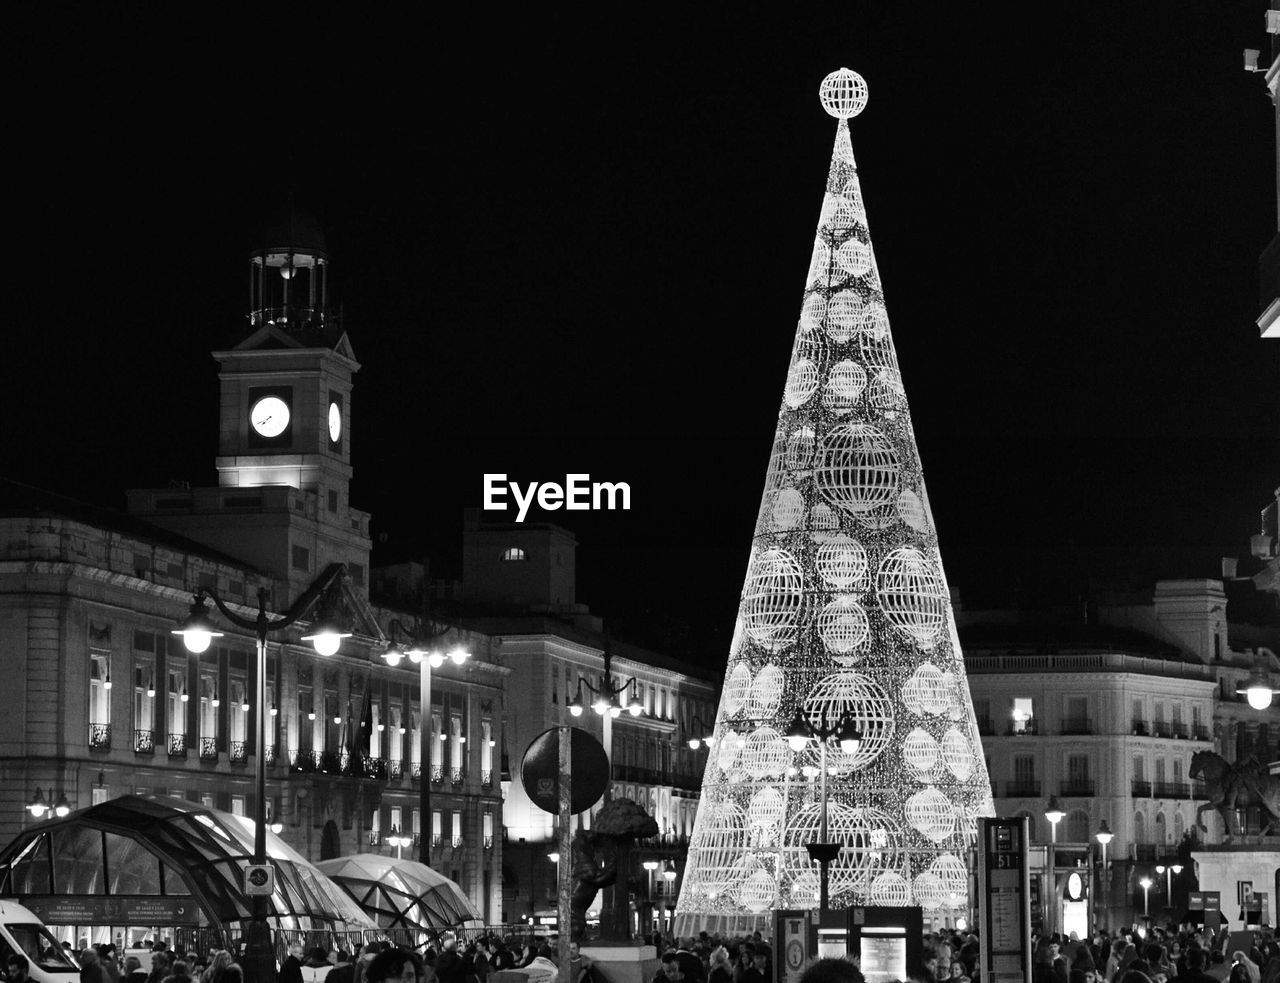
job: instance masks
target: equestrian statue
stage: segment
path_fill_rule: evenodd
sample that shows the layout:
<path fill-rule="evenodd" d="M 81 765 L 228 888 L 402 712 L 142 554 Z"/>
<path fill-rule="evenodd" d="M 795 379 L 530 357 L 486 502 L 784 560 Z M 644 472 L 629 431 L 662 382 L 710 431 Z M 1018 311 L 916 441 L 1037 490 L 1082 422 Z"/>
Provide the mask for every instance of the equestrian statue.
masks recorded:
<path fill-rule="evenodd" d="M 1216 810 L 1222 816 L 1228 839 L 1240 834 L 1238 810 L 1257 805 L 1262 822 L 1261 835 L 1280 835 L 1280 776 L 1272 776 L 1256 756 L 1250 755 L 1232 764 L 1214 751 L 1198 751 L 1192 757 L 1188 774 L 1191 779 L 1203 779 L 1209 801 L 1198 807 L 1195 824 L 1201 831 L 1208 832 L 1200 816 L 1208 809 Z"/>

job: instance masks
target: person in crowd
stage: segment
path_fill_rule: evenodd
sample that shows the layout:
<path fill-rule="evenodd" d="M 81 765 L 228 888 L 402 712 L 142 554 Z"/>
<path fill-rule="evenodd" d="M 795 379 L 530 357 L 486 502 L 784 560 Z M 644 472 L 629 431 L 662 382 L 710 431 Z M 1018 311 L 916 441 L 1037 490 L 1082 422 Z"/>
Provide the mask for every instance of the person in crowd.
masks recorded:
<path fill-rule="evenodd" d="M 6 965 L 8 983 L 27 983 L 29 976 L 29 960 L 23 955 L 15 953 L 9 956 Z"/>
<path fill-rule="evenodd" d="M 95 949 L 86 946 L 80 954 L 80 977 L 81 983 L 110 983 L 98 953 Z"/>
<path fill-rule="evenodd" d="M 1248 978 L 1247 983 L 1260 983 L 1261 978 L 1261 974 L 1259 966 L 1241 950 L 1236 950 L 1232 952 L 1231 962 L 1233 975 L 1235 970 L 1236 966 L 1243 966 Z"/>
<path fill-rule="evenodd" d="M 594 963 L 592 959 L 581 954 L 579 942 L 571 941 L 569 945 L 570 975 L 569 975 L 570 983 L 594 983 L 595 978 L 594 971 Z"/>
<path fill-rule="evenodd" d="M 288 945 L 288 954 L 279 969 L 278 978 L 279 983 L 304 983 L 302 971 L 304 948 L 301 941 L 295 940 Z"/>
<path fill-rule="evenodd" d="M 668 950 L 662 954 L 660 969 L 653 979 L 653 983 L 683 983 L 684 975 L 677 954 L 674 950 Z"/>
<path fill-rule="evenodd" d="M 732 968 L 728 951 L 723 945 L 717 945 L 711 950 L 708 961 L 708 983 L 732 983 Z"/>
<path fill-rule="evenodd" d="M 365 983 L 416 983 L 418 970 L 410 953 L 406 950 L 394 947 L 381 952 L 372 960 L 365 974 Z"/>
<path fill-rule="evenodd" d="M 163 947 L 163 943 L 158 943 L 161 947 L 152 949 L 150 970 L 147 979 L 147 983 L 162 983 L 165 977 L 169 975 L 171 960 L 170 954 Z"/>
<path fill-rule="evenodd" d="M 474 944 L 468 978 L 478 983 L 486 983 L 488 975 L 491 969 L 491 943 L 487 937 L 481 936 Z"/>
<path fill-rule="evenodd" d="M 804 972 L 800 979 L 800 983 L 865 983 L 863 975 L 859 968 L 851 960 L 840 958 L 822 958 L 814 961 Z"/>
<path fill-rule="evenodd" d="M 354 983 L 355 968 L 353 958 L 349 952 L 340 947 L 336 950 L 334 967 L 325 975 L 324 983 Z"/>
<path fill-rule="evenodd" d="M 328 950 L 321 946 L 317 946 L 307 950 L 303 965 L 308 968 L 323 968 L 331 965 L 328 958 Z"/>
<path fill-rule="evenodd" d="M 189 971 L 189 965 L 183 960 L 177 960 L 173 963 L 170 975 L 166 977 L 164 983 L 192 983 L 192 979 Z"/>
<path fill-rule="evenodd" d="M 123 983 L 146 983 L 147 977 L 147 973 L 142 967 L 139 958 L 131 955 L 125 958 L 122 979 Z"/>
<path fill-rule="evenodd" d="M 1206 973 L 1205 951 L 1197 946 L 1188 948 L 1185 954 L 1186 970 L 1171 979 L 1170 983 L 1221 983 L 1216 978 Z"/>
<path fill-rule="evenodd" d="M 466 968 L 461 956 L 457 951 L 457 939 L 452 933 L 448 933 L 442 939 L 440 952 L 435 964 L 435 974 L 440 983 L 465 983 Z"/>
<path fill-rule="evenodd" d="M 222 977 L 223 983 L 244 983 L 244 979 L 242 967 L 238 963 L 232 962 L 223 973 Z"/>

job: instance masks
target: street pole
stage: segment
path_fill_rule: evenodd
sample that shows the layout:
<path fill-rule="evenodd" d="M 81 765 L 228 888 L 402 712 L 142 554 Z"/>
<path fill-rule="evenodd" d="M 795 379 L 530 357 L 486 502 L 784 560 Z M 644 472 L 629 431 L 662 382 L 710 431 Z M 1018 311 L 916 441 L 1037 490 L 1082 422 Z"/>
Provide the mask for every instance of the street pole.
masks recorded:
<path fill-rule="evenodd" d="M 559 745 L 558 752 L 560 775 L 559 788 L 559 859 L 557 866 L 558 983 L 571 983 L 571 962 L 569 952 L 572 930 L 571 922 L 573 885 L 572 836 L 572 727 L 562 726 L 558 728 Z"/>
<path fill-rule="evenodd" d="M 269 623 L 266 613 L 266 589 L 260 589 L 256 633 L 255 700 L 256 704 L 255 721 L 256 740 L 255 757 L 255 783 L 256 795 L 254 825 L 254 865 L 266 865 L 266 817 L 265 802 L 266 694 L 267 638 Z M 267 896 L 259 894 L 252 897 L 251 918 L 244 959 L 245 976 L 249 983 L 276 983 L 276 963 L 270 930 L 267 920 Z"/>
<path fill-rule="evenodd" d="M 433 716 L 431 704 L 431 666 L 429 657 L 424 654 L 420 662 L 420 691 L 419 750 L 420 759 L 419 772 L 419 862 L 430 868 L 431 856 L 432 819 L 431 812 L 431 745 L 434 738 L 431 726 Z"/>

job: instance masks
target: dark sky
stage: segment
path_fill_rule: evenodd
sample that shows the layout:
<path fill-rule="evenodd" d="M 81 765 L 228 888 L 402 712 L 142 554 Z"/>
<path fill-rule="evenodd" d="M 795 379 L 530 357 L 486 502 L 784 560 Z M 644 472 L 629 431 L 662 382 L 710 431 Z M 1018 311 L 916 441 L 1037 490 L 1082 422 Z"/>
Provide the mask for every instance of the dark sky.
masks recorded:
<path fill-rule="evenodd" d="M 632 484 L 633 512 L 551 517 L 580 533 L 580 597 L 621 627 L 663 636 L 687 621 L 694 654 L 717 666 L 724 657 L 745 568 L 835 130 L 815 95 L 822 76 L 844 64 L 866 76 L 871 102 L 852 130 L 871 230 L 948 574 L 963 597 L 1003 600 L 1018 591 L 1071 593 L 1091 582 L 1212 574 L 1217 556 L 1241 550 L 1280 475 L 1280 344 L 1257 338 L 1257 257 L 1275 230 L 1274 124 L 1262 77 L 1241 71 L 1241 49 L 1265 46 L 1262 2 L 1163 1 L 1116 4 L 771 4 L 766 13 L 688 4 L 588 21 L 575 5 L 514 20 L 494 8 L 466 22 L 401 18 L 336 20 L 304 8 L 275 23 L 246 8 L 226 22 L 86 20 L 79 8 L 41 7 L 43 21 L 13 25 L 6 217 L 11 251 L 3 384 L 8 475 L 114 506 L 126 487 L 214 481 L 217 377 L 209 352 L 244 332 L 247 258 L 258 225 L 289 191 L 322 221 L 360 370 L 352 402 L 353 503 L 372 512 L 382 560 L 429 554 L 438 573 L 456 573 L 462 507 L 479 504 L 484 472 L 555 481 L 571 470 Z"/>

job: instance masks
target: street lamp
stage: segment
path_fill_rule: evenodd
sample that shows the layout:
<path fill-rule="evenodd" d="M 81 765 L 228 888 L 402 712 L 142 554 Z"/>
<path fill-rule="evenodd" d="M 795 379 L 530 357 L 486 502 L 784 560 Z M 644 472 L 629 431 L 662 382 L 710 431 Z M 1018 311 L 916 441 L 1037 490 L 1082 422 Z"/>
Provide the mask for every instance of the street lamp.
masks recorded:
<path fill-rule="evenodd" d="M 577 717 L 582 715 L 586 706 L 583 691 L 584 687 L 596 697 L 590 705 L 595 712 L 602 717 L 602 743 L 612 771 L 612 721 L 621 715 L 624 710 L 632 716 L 640 716 L 644 708 L 637 694 L 639 683 L 635 677 L 630 677 L 615 684 L 612 674 L 610 642 L 606 639 L 603 654 L 603 679 L 599 687 L 579 677 L 576 695 L 567 708 L 572 716 Z M 606 799 L 610 795 L 606 789 Z"/>
<path fill-rule="evenodd" d="M 393 826 L 389 834 L 386 838 L 388 845 L 396 848 L 397 854 L 397 860 L 402 859 L 401 848 L 412 845 L 412 837 L 407 833 L 401 833 L 397 826 Z"/>
<path fill-rule="evenodd" d="M 790 749 L 797 754 L 805 750 L 810 739 L 817 739 L 820 755 L 820 824 L 818 841 L 805 844 L 812 861 L 818 862 L 820 867 L 820 918 L 827 914 L 829 899 L 829 864 L 838 857 L 841 847 L 839 843 L 828 842 L 827 743 L 832 738 L 836 738 L 842 753 L 850 755 L 857 752 L 862 738 L 851 716 L 845 711 L 836 724 L 829 723 L 824 709 L 818 724 L 813 724 L 806 716 L 799 706 L 785 734 Z"/>
<path fill-rule="evenodd" d="M 1156 866 L 1156 871 L 1158 875 L 1162 874 L 1166 876 L 1166 903 L 1168 908 L 1172 911 L 1172 876 L 1182 873 L 1183 865 L 1174 863 L 1176 864 L 1161 864 Z"/>
<path fill-rule="evenodd" d="M 1260 657 L 1244 683 L 1236 688 L 1236 694 L 1245 696 L 1250 707 L 1256 710 L 1265 710 L 1271 705 L 1273 696 L 1277 691 L 1272 687 L 1270 675 L 1266 668 L 1264 657 Z"/>
<path fill-rule="evenodd" d="M 1140 878 L 1139 884 L 1142 888 L 1144 892 L 1144 919 L 1149 920 L 1149 890 L 1153 883 L 1151 879 L 1147 877 Z"/>
<path fill-rule="evenodd" d="M 472 656 L 463 646 L 456 646 L 447 652 L 433 647 L 433 643 L 447 634 L 451 626 L 437 624 L 424 614 L 411 632 L 397 619 L 392 619 L 388 626 L 389 645 L 382 657 L 391 667 L 398 666 L 404 657 L 419 666 L 419 698 L 420 714 L 419 737 L 419 821 L 424 824 L 431 822 L 431 760 L 433 756 L 431 728 L 431 670 L 441 668 L 447 659 L 456 666 L 461 666 Z M 431 857 L 431 838 L 422 834 L 419 839 L 419 862 L 430 867 Z M 442 719 L 442 741 L 444 724 Z"/>
<path fill-rule="evenodd" d="M 267 723 L 266 694 L 267 634 L 288 628 L 299 621 L 319 602 L 319 612 L 303 640 L 311 641 L 318 655 L 331 655 L 337 653 L 342 637 L 351 637 L 335 621 L 336 593 L 345 575 L 345 564 L 334 563 L 295 602 L 284 615 L 273 619 L 267 615 L 268 592 L 264 587 L 258 590 L 258 610 L 256 618 L 247 618 L 233 612 L 211 588 L 201 587 L 194 594 L 189 613 L 171 632 L 181 636 L 189 653 L 200 654 L 208 649 L 213 638 L 222 636 L 211 620 L 206 602 L 211 599 L 224 617 L 237 627 L 255 632 L 256 641 L 255 686 L 255 754 L 254 865 L 267 865 L 266 832 L 265 752 Z M 267 919 L 267 896 L 255 895 L 252 899 L 251 919 L 248 929 L 243 965 L 248 983 L 274 983 L 276 976 L 274 947 Z"/>
<path fill-rule="evenodd" d="M 693 734 L 687 740 L 688 747 L 695 752 L 704 743 L 710 748 L 714 747 L 716 739 L 713 735 L 713 728 L 699 718 L 695 716 L 689 724 Z"/>
<path fill-rule="evenodd" d="M 1044 814 L 1050 824 L 1051 832 L 1051 845 L 1049 859 L 1049 895 L 1051 900 L 1049 934 L 1056 932 L 1057 915 L 1056 890 L 1056 832 L 1057 824 L 1066 816 L 1055 794 L 1051 795 Z"/>
<path fill-rule="evenodd" d="M 1107 847 L 1114 837 L 1105 820 L 1102 820 L 1095 837 L 1101 848 L 1102 858 L 1100 877 L 1102 889 L 1103 907 L 1106 914 L 1108 923 L 1110 918 L 1109 905 L 1110 880 L 1107 868 Z"/>

